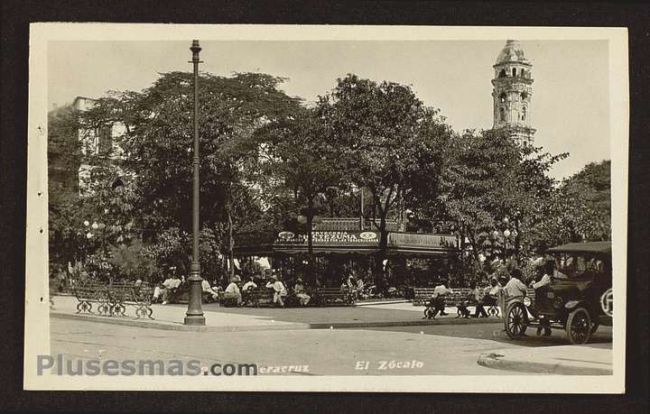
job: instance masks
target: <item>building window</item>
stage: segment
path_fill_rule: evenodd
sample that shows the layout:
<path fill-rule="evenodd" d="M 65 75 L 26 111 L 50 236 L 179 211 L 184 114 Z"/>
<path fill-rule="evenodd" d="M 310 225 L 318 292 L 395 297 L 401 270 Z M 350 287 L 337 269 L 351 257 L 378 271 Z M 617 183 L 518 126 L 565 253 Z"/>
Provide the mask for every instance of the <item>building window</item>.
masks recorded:
<path fill-rule="evenodd" d="M 506 76 L 506 74 L 505 69 L 502 69 L 499 74 L 499 78 L 502 78 Z"/>
<path fill-rule="evenodd" d="M 501 93 L 499 96 L 499 98 L 501 103 L 505 103 L 506 101 L 506 95 L 505 93 Z"/>
<path fill-rule="evenodd" d="M 526 92 L 522 92 L 521 94 L 521 98 L 523 102 L 524 101 L 528 98 L 528 94 Z"/>
<path fill-rule="evenodd" d="M 105 154 L 110 153 L 112 146 L 112 130 L 111 126 L 105 126 L 99 129 L 98 143 L 99 147 L 99 154 Z"/>
<path fill-rule="evenodd" d="M 526 119 L 527 108 L 524 105 L 522 112 L 521 120 L 522 119 L 524 122 Z"/>
<path fill-rule="evenodd" d="M 516 75 L 516 68 L 512 68 L 512 76 L 515 77 Z"/>
<path fill-rule="evenodd" d="M 505 111 L 503 107 L 501 108 L 500 109 L 500 121 L 505 121 Z"/>

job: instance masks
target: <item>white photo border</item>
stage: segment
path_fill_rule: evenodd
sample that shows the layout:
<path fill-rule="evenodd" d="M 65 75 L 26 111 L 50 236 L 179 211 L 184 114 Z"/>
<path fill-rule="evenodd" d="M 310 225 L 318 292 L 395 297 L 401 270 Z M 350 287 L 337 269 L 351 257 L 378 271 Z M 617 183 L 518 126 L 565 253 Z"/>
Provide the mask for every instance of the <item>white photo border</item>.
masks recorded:
<path fill-rule="evenodd" d="M 136 391 L 161 390 L 230 391 L 397 392 L 492 393 L 625 393 L 626 306 L 627 272 L 627 220 L 629 120 L 628 39 L 626 28 L 420 26 L 264 25 L 143 24 L 83 23 L 33 23 L 30 28 L 28 144 L 25 309 L 24 386 L 25 390 L 132 390 Z M 294 41 L 341 40 L 504 40 L 511 38 L 526 40 L 605 40 L 609 42 L 610 125 L 613 265 L 613 289 L 616 295 L 613 329 L 613 376 L 529 376 L 523 381 L 521 375 L 503 376 L 320 376 L 314 377 L 292 376 L 221 377 L 207 376 L 186 377 L 148 376 L 145 382 L 139 377 L 106 377 L 36 376 L 36 355 L 50 355 L 48 267 L 47 87 L 47 56 L 48 42 L 69 40 L 126 41 L 256 40 Z"/>

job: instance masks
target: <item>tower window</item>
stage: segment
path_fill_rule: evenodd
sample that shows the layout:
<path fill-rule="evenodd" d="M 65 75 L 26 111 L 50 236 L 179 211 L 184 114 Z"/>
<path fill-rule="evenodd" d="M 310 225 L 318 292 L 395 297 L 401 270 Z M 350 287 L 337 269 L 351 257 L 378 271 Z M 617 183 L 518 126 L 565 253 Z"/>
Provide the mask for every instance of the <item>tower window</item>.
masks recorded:
<path fill-rule="evenodd" d="M 512 71 L 512 76 L 515 77 L 516 75 L 516 68 L 513 68 Z"/>
<path fill-rule="evenodd" d="M 505 69 L 502 69 L 499 74 L 499 78 L 505 77 L 506 75 Z"/>
<path fill-rule="evenodd" d="M 501 103 L 505 103 L 506 101 L 506 95 L 505 93 L 501 93 L 499 96 L 499 98 Z"/>
<path fill-rule="evenodd" d="M 503 107 L 501 108 L 500 109 L 500 121 L 505 121 L 505 112 Z"/>
<path fill-rule="evenodd" d="M 526 117 L 527 109 L 524 105 L 522 112 L 521 118 L 524 122 L 526 119 Z"/>
<path fill-rule="evenodd" d="M 522 92 L 521 94 L 521 98 L 523 102 L 524 101 L 528 98 L 528 94 L 526 92 Z"/>

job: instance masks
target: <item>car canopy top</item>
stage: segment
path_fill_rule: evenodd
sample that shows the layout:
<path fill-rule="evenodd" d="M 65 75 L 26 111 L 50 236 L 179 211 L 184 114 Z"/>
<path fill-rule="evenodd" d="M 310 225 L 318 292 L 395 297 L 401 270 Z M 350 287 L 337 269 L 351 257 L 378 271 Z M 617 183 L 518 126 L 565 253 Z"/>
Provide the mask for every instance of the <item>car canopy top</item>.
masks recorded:
<path fill-rule="evenodd" d="M 548 253 L 594 253 L 611 254 L 611 241 L 601 241 L 599 242 L 593 242 L 571 243 L 558 246 L 548 249 Z"/>

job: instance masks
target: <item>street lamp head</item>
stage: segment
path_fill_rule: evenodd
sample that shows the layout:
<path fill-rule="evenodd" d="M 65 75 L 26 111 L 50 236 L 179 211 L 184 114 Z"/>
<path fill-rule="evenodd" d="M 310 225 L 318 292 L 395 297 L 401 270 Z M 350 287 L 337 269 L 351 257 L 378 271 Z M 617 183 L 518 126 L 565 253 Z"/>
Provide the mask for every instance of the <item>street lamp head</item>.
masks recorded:
<path fill-rule="evenodd" d="M 506 229 L 503 234 L 505 234 L 503 235 L 507 238 L 510 237 L 511 233 L 510 231 Z"/>
<path fill-rule="evenodd" d="M 494 230 L 493 234 L 494 238 L 498 238 L 500 234 L 501 233 L 497 230 Z"/>
<path fill-rule="evenodd" d="M 198 62 L 199 60 L 199 53 L 202 49 L 199 45 L 199 41 L 197 40 L 193 40 L 192 43 L 192 45 L 190 49 L 191 50 L 193 54 L 192 58 L 193 62 Z"/>

